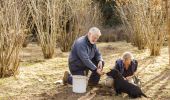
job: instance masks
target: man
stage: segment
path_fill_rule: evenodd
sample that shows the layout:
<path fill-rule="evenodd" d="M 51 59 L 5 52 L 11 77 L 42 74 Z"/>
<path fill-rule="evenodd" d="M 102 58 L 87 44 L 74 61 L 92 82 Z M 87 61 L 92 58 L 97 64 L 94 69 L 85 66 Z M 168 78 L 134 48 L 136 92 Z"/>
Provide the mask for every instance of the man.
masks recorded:
<path fill-rule="evenodd" d="M 137 60 L 135 60 L 133 59 L 133 55 L 129 52 L 125 52 L 122 57 L 122 59 L 118 59 L 115 64 L 115 69 L 117 69 L 124 77 L 124 79 L 128 81 L 137 85 L 138 85 L 139 79 L 137 79 L 137 76 L 136 78 L 135 73 L 137 69 L 138 64 Z"/>
<path fill-rule="evenodd" d="M 93 28 L 90 28 L 88 33 L 86 35 L 79 38 L 75 41 L 72 47 L 72 49 L 70 53 L 68 61 L 69 63 L 69 69 L 72 75 L 85 75 L 87 76 L 89 70 L 93 71 L 92 72 L 91 76 L 90 74 L 89 83 L 91 85 L 97 85 L 100 79 L 100 76 L 103 75 L 102 69 L 103 71 L 104 62 L 100 53 L 96 46 L 96 43 L 99 38 L 101 35 L 101 33 L 99 29 L 95 27 L 91 27 Z M 72 77 L 67 70 L 64 74 L 63 80 L 63 84 L 72 84 Z"/>

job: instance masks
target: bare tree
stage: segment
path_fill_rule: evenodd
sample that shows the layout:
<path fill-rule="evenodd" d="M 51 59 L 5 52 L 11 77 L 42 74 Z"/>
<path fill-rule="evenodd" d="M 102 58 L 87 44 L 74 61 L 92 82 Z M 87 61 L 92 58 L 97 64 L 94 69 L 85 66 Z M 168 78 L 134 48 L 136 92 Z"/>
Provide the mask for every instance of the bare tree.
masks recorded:
<path fill-rule="evenodd" d="M 142 27 L 141 28 L 142 23 L 139 23 L 139 15 L 140 17 L 139 13 L 137 13 L 139 9 L 137 9 L 135 4 L 129 4 L 127 1 L 126 3 L 121 1 L 122 2 L 117 2 L 118 6 L 117 7 L 118 12 L 119 12 L 123 23 L 126 28 L 126 32 L 128 33 L 129 32 L 131 33 L 130 36 L 131 34 L 130 38 L 131 36 L 131 41 L 133 44 L 133 45 L 137 46 L 139 50 L 144 49 L 144 48 L 146 45 L 146 41 L 144 39 L 143 30 L 141 29 Z"/>
<path fill-rule="evenodd" d="M 20 51 L 22 47 L 23 41 L 26 35 L 25 36 L 26 30 L 26 25 L 29 13 L 26 4 L 27 4 L 27 0 L 2 0 L 0 4 L 0 42 L 0 77 L 11 76 L 9 75 L 14 75 L 18 72 L 19 62 L 19 51 Z"/>
<path fill-rule="evenodd" d="M 91 26 L 98 26 L 100 24 L 101 14 L 98 4 L 93 2 L 90 0 L 63 0 L 62 8 L 63 6 L 62 15 L 60 17 L 59 25 L 60 27 L 58 33 L 59 31 L 58 38 L 58 44 L 62 51 L 69 51 L 71 48 L 71 46 L 76 38 L 80 35 L 84 34 Z"/>
<path fill-rule="evenodd" d="M 101 15 L 98 4 L 94 3 L 90 0 L 43 0 L 45 1 L 39 0 L 35 0 L 37 1 L 30 0 L 30 4 L 29 6 L 31 10 L 33 18 L 37 28 L 38 38 L 45 58 L 52 58 L 56 44 L 56 40 L 58 44 L 62 51 L 68 51 L 70 50 L 74 40 L 81 34 L 86 32 L 88 28 L 94 25 L 96 25 L 95 26 L 99 24 L 99 19 Z"/>
<path fill-rule="evenodd" d="M 163 35 L 165 32 L 166 18 L 165 5 L 163 1 L 161 0 L 118 0 L 117 3 L 118 10 L 124 23 L 127 27 L 132 33 L 132 36 L 134 36 L 134 39 L 132 40 L 137 40 L 142 41 L 139 43 L 147 43 L 147 46 L 150 50 L 150 54 L 151 56 L 155 56 L 160 55 L 160 49 L 162 45 L 163 39 Z"/>
<path fill-rule="evenodd" d="M 30 0 L 30 4 L 29 6 L 32 13 L 32 16 L 37 29 L 37 34 L 40 44 L 41 45 L 44 56 L 44 58 L 46 58 L 48 59 L 53 57 L 56 44 L 56 40 L 57 34 L 59 27 L 59 23 L 58 25 L 59 19 L 60 14 L 61 16 L 62 5 L 60 5 L 62 2 L 62 0 Z"/>

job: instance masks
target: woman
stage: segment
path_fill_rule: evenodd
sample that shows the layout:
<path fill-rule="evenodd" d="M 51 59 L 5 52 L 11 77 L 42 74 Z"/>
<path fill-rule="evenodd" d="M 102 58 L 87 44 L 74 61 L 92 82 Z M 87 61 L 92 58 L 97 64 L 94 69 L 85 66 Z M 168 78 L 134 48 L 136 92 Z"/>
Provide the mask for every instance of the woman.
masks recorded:
<path fill-rule="evenodd" d="M 126 53 L 123 53 L 122 59 L 120 59 L 116 60 L 115 65 L 115 69 L 116 69 L 123 75 L 124 79 L 129 81 L 130 82 L 138 85 L 139 78 L 138 80 L 136 76 L 135 77 L 135 73 L 137 70 L 138 64 L 137 60 L 135 60 L 132 54 L 133 53 L 128 52 L 124 52 Z"/>
<path fill-rule="evenodd" d="M 121 73 L 125 80 L 126 80 L 134 84 L 139 86 L 140 84 L 138 83 L 140 83 L 138 78 L 135 76 L 135 72 L 137 71 L 138 64 L 137 60 L 134 60 L 134 58 L 132 54 L 133 53 L 128 52 L 124 52 L 126 53 L 123 53 L 123 55 L 121 59 L 116 60 L 114 68 L 116 69 Z M 110 84 L 113 84 L 113 79 L 109 78 L 111 77 L 109 75 L 106 79 L 106 83 L 107 81 L 106 85 L 106 87 L 108 83 L 109 85 L 107 86 L 110 86 Z"/>

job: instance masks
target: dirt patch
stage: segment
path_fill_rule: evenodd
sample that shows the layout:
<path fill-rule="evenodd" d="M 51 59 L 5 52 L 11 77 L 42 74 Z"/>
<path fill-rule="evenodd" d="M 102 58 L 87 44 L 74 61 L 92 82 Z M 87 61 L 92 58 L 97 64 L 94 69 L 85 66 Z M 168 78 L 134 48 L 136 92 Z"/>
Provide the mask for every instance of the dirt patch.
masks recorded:
<path fill-rule="evenodd" d="M 68 70 L 68 53 L 62 53 L 57 47 L 54 58 L 49 60 L 44 60 L 42 52 L 40 47 L 35 44 L 29 44 L 27 48 L 24 48 L 20 55 L 21 56 L 20 73 L 15 77 L 17 78 L 12 77 L 0 79 L 0 99 L 4 100 L 63 100 L 83 100 L 87 99 L 98 100 L 116 100 L 129 99 L 127 95 L 123 94 L 119 96 L 115 96 L 113 89 L 105 87 L 88 87 L 87 93 L 81 94 L 76 94 L 72 92 L 72 86 L 64 86 L 61 84 L 55 84 L 55 81 L 62 79 L 63 74 L 65 70 Z M 122 53 L 125 51 L 129 51 L 133 53 L 135 58 L 139 61 L 139 66 L 137 70 L 137 74 L 141 79 L 142 85 L 142 89 L 149 98 L 147 99 L 170 99 L 170 68 L 168 64 L 168 49 L 169 48 L 165 47 L 161 49 L 161 56 L 155 57 L 149 57 L 149 50 L 137 50 L 137 48 L 128 43 L 122 42 L 116 42 L 114 43 L 99 43 L 97 44 L 102 54 L 105 61 L 105 66 L 104 71 L 108 72 L 107 71 L 114 66 L 115 60 L 121 57 Z M 104 77 L 101 77 L 101 83 L 104 79 Z M 140 98 L 141 100 L 145 100 L 147 98 Z"/>

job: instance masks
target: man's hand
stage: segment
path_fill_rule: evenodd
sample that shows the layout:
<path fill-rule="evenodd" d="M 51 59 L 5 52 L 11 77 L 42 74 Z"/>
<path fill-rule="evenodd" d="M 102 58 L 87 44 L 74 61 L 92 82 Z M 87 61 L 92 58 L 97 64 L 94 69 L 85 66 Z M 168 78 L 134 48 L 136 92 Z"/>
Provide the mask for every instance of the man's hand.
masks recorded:
<path fill-rule="evenodd" d="M 96 72 L 100 75 L 104 75 L 104 71 L 103 73 L 102 70 L 103 69 L 97 68 Z"/>
<path fill-rule="evenodd" d="M 98 66 L 97 67 L 102 70 L 103 70 L 103 66 L 102 61 L 99 61 Z"/>

